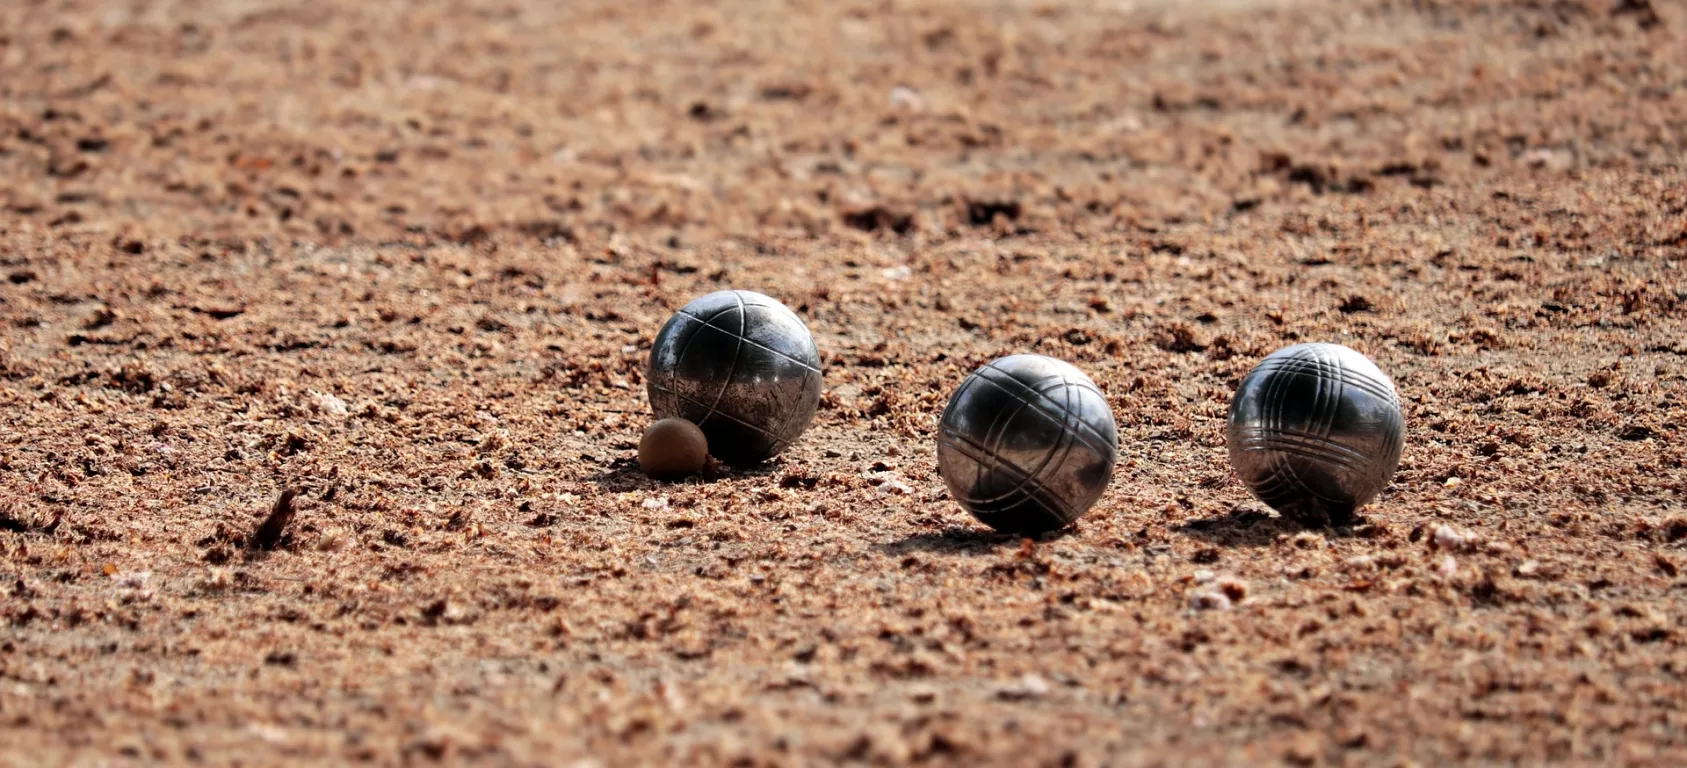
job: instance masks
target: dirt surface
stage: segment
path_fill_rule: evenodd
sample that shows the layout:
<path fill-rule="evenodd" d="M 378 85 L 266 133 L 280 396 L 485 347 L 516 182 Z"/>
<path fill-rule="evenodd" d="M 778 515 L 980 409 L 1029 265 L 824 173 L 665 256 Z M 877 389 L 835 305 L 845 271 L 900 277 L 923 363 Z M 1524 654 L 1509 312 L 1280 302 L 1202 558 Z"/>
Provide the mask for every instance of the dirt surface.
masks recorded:
<path fill-rule="evenodd" d="M 675 1 L 7 0 L 0 9 L 0 764 L 456 762 L 526 765 L 893 763 L 1100 764 L 1687 761 L 1687 448 L 1687 6 L 1666 0 L 1193 2 Z M 825 358 L 826 396 L 802 442 L 762 469 L 664 485 L 638 475 L 632 449 L 649 420 L 641 368 L 660 322 L 690 298 L 727 286 L 775 295 L 807 319 Z M 1122 458 L 1106 497 L 1074 530 L 1032 543 L 989 535 L 948 499 L 934 468 L 934 424 L 949 392 L 979 363 L 1028 350 L 1074 361 L 1108 393 L 1121 428 Z M 1336 340 L 1369 354 L 1396 379 L 1406 405 L 1409 443 L 1395 482 L 1354 529 L 1304 531 L 1261 509 L 1228 470 L 1223 412 L 1239 376 L 1270 351 L 1301 340 Z"/>

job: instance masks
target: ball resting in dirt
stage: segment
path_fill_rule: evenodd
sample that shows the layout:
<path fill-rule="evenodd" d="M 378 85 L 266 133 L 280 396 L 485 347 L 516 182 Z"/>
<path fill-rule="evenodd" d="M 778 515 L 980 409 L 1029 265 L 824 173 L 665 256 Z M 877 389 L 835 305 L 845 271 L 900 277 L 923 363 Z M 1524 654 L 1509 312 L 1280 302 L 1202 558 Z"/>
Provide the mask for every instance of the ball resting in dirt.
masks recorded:
<path fill-rule="evenodd" d="M 1392 381 L 1373 362 L 1355 350 L 1335 344 L 1313 343 L 1291 346 L 1266 357 L 1242 379 L 1230 405 L 1227 427 L 1227 446 L 1233 468 L 1255 496 L 1284 515 L 1309 525 L 1340 525 L 1354 520 L 1354 511 L 1374 498 L 1389 482 L 1399 462 L 1404 445 L 1404 423 L 1400 402 Z"/>
<path fill-rule="evenodd" d="M 816 413 L 822 384 L 819 354 L 810 333 L 798 316 L 773 298 L 750 291 L 718 291 L 692 301 L 669 319 L 657 336 L 649 360 L 647 392 L 657 418 L 681 417 L 697 425 L 707 438 L 709 452 L 722 461 L 737 466 L 754 465 L 785 450 L 803 433 Z"/>
<path fill-rule="evenodd" d="M 1098 500 L 1110 480 L 1117 453 L 1116 424 L 1106 399 L 1090 378 L 1069 363 L 1038 355 L 1014 355 L 990 362 L 973 373 L 957 388 L 941 418 L 937 447 L 939 470 L 954 498 L 980 521 L 1002 532 L 1037 533 L 1063 528 L 1084 514 Z"/>
<path fill-rule="evenodd" d="M 707 458 L 707 441 L 701 430 L 689 421 L 669 417 L 653 423 L 642 436 L 638 446 L 638 460 L 641 470 L 652 478 L 680 478 L 695 474 L 703 468 Z"/>

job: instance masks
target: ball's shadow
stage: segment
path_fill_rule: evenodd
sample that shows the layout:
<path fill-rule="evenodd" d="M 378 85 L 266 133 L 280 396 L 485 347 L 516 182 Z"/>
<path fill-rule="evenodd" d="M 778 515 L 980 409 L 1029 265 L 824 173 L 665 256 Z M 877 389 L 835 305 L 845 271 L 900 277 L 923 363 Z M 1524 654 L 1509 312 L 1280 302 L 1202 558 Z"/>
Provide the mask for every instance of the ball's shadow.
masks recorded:
<path fill-rule="evenodd" d="M 1176 529 L 1180 534 L 1204 540 L 1219 546 L 1235 548 L 1272 546 L 1282 536 L 1306 532 L 1323 533 L 1332 538 L 1345 538 L 1363 536 L 1362 531 L 1369 527 L 1364 519 L 1356 516 L 1345 524 L 1337 526 L 1310 525 L 1291 518 L 1278 516 L 1255 509 L 1239 507 L 1225 514 L 1187 521 Z"/>
<path fill-rule="evenodd" d="M 988 529 L 954 526 L 940 531 L 911 534 L 893 542 L 877 544 L 873 548 L 889 556 L 903 556 L 917 552 L 939 555 L 957 555 L 974 556 L 990 554 L 1006 548 L 1019 547 L 1027 537 L 1040 543 L 1058 540 L 1073 534 L 1076 529 L 1070 528 L 1035 536 L 999 533 Z"/>
<path fill-rule="evenodd" d="M 688 477 L 673 479 L 660 479 L 647 476 L 640 468 L 636 459 L 631 457 L 621 457 L 615 459 L 591 477 L 591 481 L 605 491 L 615 493 L 709 484 L 735 478 L 748 478 L 772 476 L 783 470 L 783 465 L 777 461 L 764 463 L 750 468 L 733 468 L 711 459 L 701 472 Z"/>
<path fill-rule="evenodd" d="M 1307 529 L 1293 521 L 1255 510 L 1238 508 L 1223 515 L 1190 520 L 1177 528 L 1180 533 L 1226 547 L 1260 547 L 1272 545 L 1280 535 L 1297 533 Z"/>
<path fill-rule="evenodd" d="M 639 468 L 636 461 L 631 459 L 616 459 L 607 467 L 600 470 L 591 478 L 592 482 L 607 492 L 618 493 L 652 488 L 667 484 L 648 477 Z"/>

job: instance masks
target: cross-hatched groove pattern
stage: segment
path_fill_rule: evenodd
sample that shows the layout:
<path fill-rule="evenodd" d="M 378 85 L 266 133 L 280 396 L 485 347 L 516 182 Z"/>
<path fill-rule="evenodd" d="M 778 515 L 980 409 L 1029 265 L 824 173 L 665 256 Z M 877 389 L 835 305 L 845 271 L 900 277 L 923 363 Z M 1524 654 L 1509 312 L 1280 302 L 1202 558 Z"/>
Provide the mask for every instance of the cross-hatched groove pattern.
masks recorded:
<path fill-rule="evenodd" d="M 773 440 L 783 442 L 784 439 L 782 435 L 772 432 L 765 428 L 740 418 L 731 414 L 712 409 L 710 405 L 673 390 L 663 390 L 667 393 L 689 404 L 705 409 L 709 409 L 704 417 L 693 423 L 700 427 L 711 418 L 716 416 L 736 423 L 742 426 L 755 431 Z"/>
<path fill-rule="evenodd" d="M 736 346 L 731 355 L 731 366 L 727 374 L 722 380 L 715 396 L 709 407 L 705 420 L 714 416 L 717 412 L 722 399 L 731 385 L 739 369 L 749 317 L 741 296 L 735 291 L 733 297 L 736 303 L 739 330 L 733 334 Z M 705 327 L 714 328 L 706 319 L 703 323 Z M 716 317 L 722 314 L 717 312 Z"/>
<path fill-rule="evenodd" d="M 1392 387 L 1377 381 L 1362 372 L 1347 369 L 1337 360 L 1302 357 L 1263 361 L 1253 371 L 1261 375 L 1273 373 L 1300 373 L 1337 381 L 1342 385 L 1359 389 L 1388 402 L 1398 403 L 1398 396 Z"/>
<path fill-rule="evenodd" d="M 1382 490 L 1397 463 L 1404 432 L 1398 397 L 1388 379 L 1358 352 L 1334 344 L 1308 344 L 1287 348 L 1265 359 L 1244 377 L 1233 402 L 1227 436 L 1232 461 L 1242 479 L 1261 500 L 1282 511 L 1317 509 L 1333 518 L 1346 515 Z"/>
<path fill-rule="evenodd" d="M 1028 354 L 992 362 L 976 370 L 957 390 L 943 416 L 939 432 L 939 465 L 955 499 L 981 520 L 1001 529 L 1045 530 L 1066 524 L 1084 513 L 1104 488 L 1118 449 L 1105 396 L 1085 377 L 1066 363 Z"/>
<path fill-rule="evenodd" d="M 987 472 L 1007 471 L 1023 478 L 1015 487 L 991 496 L 969 496 L 962 501 L 970 506 L 986 507 L 1022 494 L 1029 488 L 1029 493 L 1041 493 L 1045 491 L 1042 475 L 1051 466 L 1059 466 L 1070 454 L 1072 447 L 1080 442 L 1077 428 L 1079 424 L 1072 399 L 1074 384 L 1058 374 L 1046 377 L 1029 386 L 1007 376 L 1007 382 L 997 381 L 982 372 L 967 385 L 976 383 L 995 387 L 1019 400 L 1020 404 L 1015 410 L 999 412 L 982 445 L 952 430 L 945 430 L 945 435 L 962 440 L 979 451 L 975 487 L 984 487 Z M 1045 453 L 1035 468 L 1020 468 L 1002 457 L 1001 444 L 1010 426 L 1025 409 L 1031 409 L 1046 417 L 1060 420 L 1061 438 L 1055 447 Z M 1032 397 L 1047 398 L 1051 390 L 1059 389 L 1066 395 L 1058 416 L 1036 406 L 1019 389 L 1029 392 Z M 1054 461 L 1058 451 L 1061 461 Z M 1097 450 L 1095 446 L 1085 443 L 1092 450 Z M 1067 508 L 1062 502 L 1062 512 Z"/>
<path fill-rule="evenodd" d="M 743 332 L 734 332 L 728 329 L 713 324 L 713 319 L 719 316 L 723 312 L 732 311 L 733 307 L 711 315 L 708 319 L 689 314 L 682 310 L 678 313 L 695 320 L 705 327 L 736 335 L 740 343 L 752 346 L 784 359 L 795 365 L 816 373 L 821 373 L 819 368 L 807 362 L 789 354 L 744 337 Z M 747 323 L 747 308 L 760 305 L 751 305 L 738 308 L 745 315 Z"/>
<path fill-rule="evenodd" d="M 955 494 L 957 500 L 976 514 L 983 515 L 1005 514 L 1024 504 L 1040 504 L 1053 506 L 1051 513 L 1062 521 L 1074 520 L 1077 514 L 1065 500 L 1049 493 L 1036 477 L 1011 462 L 1005 461 L 985 446 L 963 435 L 946 431 L 943 435 L 951 449 L 961 452 L 980 467 L 978 483 L 985 482 L 985 472 L 1002 473 L 1019 480 L 1013 491 L 986 498 L 977 498 L 961 493 Z"/>
<path fill-rule="evenodd" d="M 718 291 L 695 300 L 674 314 L 659 334 L 652 349 L 647 388 L 657 417 L 675 416 L 692 420 L 708 436 L 711 453 L 729 463 L 751 464 L 778 453 L 796 440 L 810 423 L 818 403 L 821 381 L 818 352 L 800 319 L 777 301 L 750 291 Z"/>
<path fill-rule="evenodd" d="M 1099 442 L 1099 445 L 1085 441 L 1087 445 L 1098 451 L 1116 451 L 1115 439 L 1098 432 L 1089 424 L 1069 411 L 1073 404 L 1069 398 L 1058 412 L 1052 412 L 1044 406 L 1055 404 L 1045 390 L 1036 385 L 1027 385 L 1018 381 L 1011 372 L 1003 370 L 996 362 L 990 362 L 977 372 L 982 380 L 1002 387 L 1005 381 L 1010 381 L 1035 395 L 1036 399 L 1023 399 L 1027 407 L 1034 408 L 1050 418 L 1060 420 L 1070 415 L 1076 419 L 1072 425 Z M 1064 374 L 1053 374 L 1037 383 L 1058 377 L 1065 387 L 1086 390 L 1105 403 L 1105 396 L 1090 382 L 1072 379 Z M 995 372 L 1000 378 L 987 375 L 985 371 Z"/>
<path fill-rule="evenodd" d="M 717 415 L 720 401 L 730 385 L 732 377 L 736 373 L 739 354 L 742 350 L 744 328 L 747 318 L 743 310 L 743 303 L 740 298 L 735 306 L 723 308 L 703 318 L 682 309 L 677 314 L 697 321 L 701 327 L 716 330 L 734 337 L 739 347 L 732 353 L 732 367 L 728 375 L 722 378 L 716 395 L 712 402 L 706 405 L 679 392 L 677 387 L 670 387 L 665 390 L 690 403 L 705 408 L 706 414 L 694 423 L 701 427 L 711 418 Z M 693 329 L 687 337 L 676 358 L 683 361 L 701 334 L 700 329 Z M 738 331 L 714 325 L 714 321 L 722 316 L 735 311 L 738 315 Z M 755 427 L 727 413 L 726 417 L 755 428 Z M 661 387 L 657 377 L 651 377 L 652 386 Z M 669 371 L 669 380 L 678 375 L 675 371 Z M 757 429 L 765 434 L 765 430 Z"/>
<path fill-rule="evenodd" d="M 1251 427 L 1239 431 L 1239 444 L 1243 449 L 1275 451 L 1296 455 L 1317 461 L 1328 462 L 1353 471 L 1362 471 L 1370 459 L 1355 449 L 1313 436 L 1271 430 L 1263 427 Z"/>
<path fill-rule="evenodd" d="M 1317 383 L 1312 405 L 1307 409 L 1310 416 L 1305 425 L 1292 428 L 1287 424 L 1286 413 L 1289 403 L 1284 391 L 1295 381 L 1297 374 L 1269 376 L 1268 394 L 1265 399 L 1266 426 L 1263 431 L 1275 435 L 1292 435 L 1291 429 L 1304 429 L 1307 436 L 1316 435 L 1316 439 L 1327 442 L 1335 415 L 1334 410 L 1335 401 L 1326 396 L 1328 385 L 1333 382 L 1339 384 L 1341 378 L 1339 362 L 1320 360 L 1318 356 L 1322 350 L 1316 346 L 1310 346 L 1305 349 L 1311 358 L 1291 358 L 1297 362 L 1309 362 L 1314 372 L 1307 374 Z M 1272 495 L 1299 493 L 1328 499 L 1305 480 L 1285 452 L 1273 451 L 1268 454 L 1272 469 L 1270 477 L 1273 483 L 1282 487 L 1272 489 Z"/>

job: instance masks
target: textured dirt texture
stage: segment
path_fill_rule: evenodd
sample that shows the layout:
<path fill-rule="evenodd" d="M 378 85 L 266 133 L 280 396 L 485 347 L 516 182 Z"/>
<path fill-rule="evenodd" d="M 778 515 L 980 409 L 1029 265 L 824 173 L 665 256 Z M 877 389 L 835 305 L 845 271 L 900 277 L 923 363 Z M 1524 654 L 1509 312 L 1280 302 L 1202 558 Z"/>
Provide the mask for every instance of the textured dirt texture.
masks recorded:
<path fill-rule="evenodd" d="M 575 1 L 6 0 L 0 22 L 0 764 L 243 763 L 723 764 L 1656 763 L 1687 762 L 1687 468 L 1687 6 L 1666 0 L 1165 2 L 903 0 Z M 826 392 L 811 432 L 765 468 L 660 484 L 637 473 L 633 449 L 649 419 L 641 369 L 660 322 L 691 298 L 725 286 L 775 295 L 807 319 L 825 358 Z M 977 364 L 1016 351 L 1070 359 L 1107 392 L 1121 427 L 1121 462 L 1104 500 L 1073 530 L 1035 542 L 992 536 L 948 500 L 934 468 L 934 424 L 948 394 Z M 1361 349 L 1397 379 L 1409 437 L 1401 472 L 1356 528 L 1305 531 L 1250 502 L 1223 454 L 1223 412 L 1239 376 L 1271 350 L 1309 339 Z"/>

